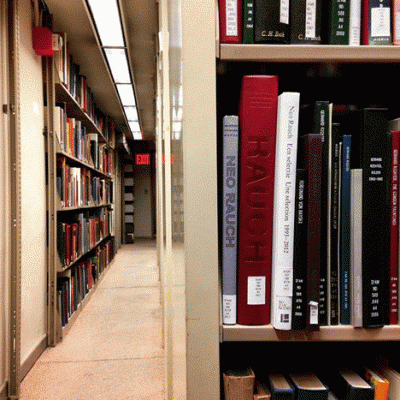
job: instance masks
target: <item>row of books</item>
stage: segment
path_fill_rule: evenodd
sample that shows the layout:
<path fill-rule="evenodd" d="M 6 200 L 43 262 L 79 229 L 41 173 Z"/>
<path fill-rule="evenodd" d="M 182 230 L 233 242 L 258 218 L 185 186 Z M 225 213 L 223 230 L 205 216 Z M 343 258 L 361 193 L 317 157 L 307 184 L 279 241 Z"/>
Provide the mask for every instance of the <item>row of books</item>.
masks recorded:
<path fill-rule="evenodd" d="M 299 0 L 284 1 L 280 0 L 219 0 L 220 43 L 228 43 L 260 44 L 264 43 L 283 44 L 305 44 L 310 45 L 317 44 L 340 45 L 400 45 L 398 16 L 400 11 L 400 2 L 396 0 L 317 0 L 310 3 Z"/>
<path fill-rule="evenodd" d="M 223 155 L 220 170 L 222 195 L 221 200 L 221 248 L 223 315 L 223 324 L 262 325 L 272 324 L 276 329 L 314 329 L 320 326 L 341 324 L 368 327 L 377 327 L 398 323 L 398 285 L 399 263 L 398 169 L 399 133 L 398 121 L 388 121 L 388 110 L 380 108 L 349 109 L 342 115 L 337 115 L 333 104 L 323 101 L 300 108 L 300 93 L 285 92 L 278 95 L 278 76 L 243 76 L 242 83 L 239 116 L 224 116 L 223 132 Z"/>
<path fill-rule="evenodd" d="M 80 73 L 80 66 L 74 61 L 73 56 L 70 52 L 66 33 L 59 33 L 60 37 L 62 37 L 62 45 L 59 50 L 54 52 L 54 62 L 56 70 L 61 81 L 71 95 L 81 108 L 89 117 L 102 133 L 106 140 L 113 137 L 115 133 L 115 122 L 110 118 L 105 116 L 97 106 L 96 106 L 93 94 L 90 88 L 87 84 L 87 78 Z"/>
<path fill-rule="evenodd" d="M 62 207 L 71 207 L 94 206 L 106 205 L 113 202 L 113 182 L 107 178 L 96 176 L 92 170 L 85 167 L 71 166 L 65 156 L 61 155 L 57 155 L 57 190 Z"/>
<path fill-rule="evenodd" d="M 225 400 L 306 400 L 351 400 L 355 399 L 372 400 L 379 400 L 398 399 L 400 388 L 400 374 L 388 366 L 381 366 L 376 368 L 363 367 L 352 369 L 343 367 L 327 369 L 323 367 L 318 373 L 310 372 L 298 372 L 286 374 L 274 373 L 264 373 L 255 375 L 254 371 L 250 368 L 242 370 L 229 370 L 223 373 L 224 390 Z"/>
<path fill-rule="evenodd" d="M 94 286 L 99 277 L 106 267 L 112 260 L 114 256 L 114 247 L 113 238 L 110 239 L 103 243 L 95 250 L 95 254 L 80 262 L 64 272 L 58 277 L 57 284 L 57 297 L 59 314 L 61 319 L 61 325 L 65 326 L 72 315 L 77 309 L 80 303 Z"/>
<path fill-rule="evenodd" d="M 112 152 L 105 143 L 99 143 L 99 135 L 96 133 L 87 133 L 87 129 L 79 119 L 68 117 L 64 103 L 60 103 L 54 108 L 55 116 L 55 131 L 62 151 L 67 154 L 89 165 L 107 175 L 112 175 L 113 171 L 113 163 Z"/>
<path fill-rule="evenodd" d="M 111 234 L 112 220 L 113 216 L 112 211 L 101 207 L 100 209 L 83 212 L 76 214 L 72 217 L 66 218 L 63 220 L 59 218 L 57 222 L 57 246 L 59 258 L 64 269 L 78 260 L 96 246 L 99 242 L 107 237 Z"/>

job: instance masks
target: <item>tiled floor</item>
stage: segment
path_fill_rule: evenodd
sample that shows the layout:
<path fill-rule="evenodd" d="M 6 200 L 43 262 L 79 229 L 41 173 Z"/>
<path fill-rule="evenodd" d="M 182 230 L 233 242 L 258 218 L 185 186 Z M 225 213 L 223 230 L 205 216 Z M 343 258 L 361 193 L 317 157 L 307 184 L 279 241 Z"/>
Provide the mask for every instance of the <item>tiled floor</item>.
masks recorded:
<path fill-rule="evenodd" d="M 162 316 L 160 302 L 160 289 L 158 268 L 156 264 L 156 252 L 155 241 L 125 245 L 119 250 L 112 265 L 89 302 L 64 340 L 54 348 L 47 348 L 23 381 L 21 385 L 21 400 L 104 400 L 165 400 L 165 360 L 162 342 Z"/>

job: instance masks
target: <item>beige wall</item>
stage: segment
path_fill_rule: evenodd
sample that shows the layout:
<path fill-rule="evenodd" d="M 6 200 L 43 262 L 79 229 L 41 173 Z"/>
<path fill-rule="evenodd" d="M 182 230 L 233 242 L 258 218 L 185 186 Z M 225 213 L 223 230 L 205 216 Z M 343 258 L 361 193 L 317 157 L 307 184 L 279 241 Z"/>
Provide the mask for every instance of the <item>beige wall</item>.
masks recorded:
<path fill-rule="evenodd" d="M 42 67 L 41 58 L 34 53 L 31 34 L 32 23 L 31 0 L 20 0 L 20 82 L 21 124 L 21 160 L 22 172 L 21 176 L 22 188 L 21 207 L 22 225 L 21 290 L 22 295 L 21 354 L 21 363 L 24 363 L 31 354 L 44 339 L 46 335 L 46 324 L 47 318 L 46 303 L 46 214 L 45 155 L 45 145 L 43 131 L 43 108 Z"/>

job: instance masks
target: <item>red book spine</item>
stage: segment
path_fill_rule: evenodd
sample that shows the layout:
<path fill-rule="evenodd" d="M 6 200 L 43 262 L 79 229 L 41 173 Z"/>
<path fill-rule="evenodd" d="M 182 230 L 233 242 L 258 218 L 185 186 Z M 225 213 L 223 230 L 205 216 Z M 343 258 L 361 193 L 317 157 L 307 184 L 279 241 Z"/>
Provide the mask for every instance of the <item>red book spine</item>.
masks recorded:
<path fill-rule="evenodd" d="M 316 328 L 319 324 L 319 306 L 321 254 L 320 255 L 321 238 L 321 179 L 322 157 L 322 135 L 318 134 L 309 134 L 301 137 L 299 144 L 299 151 L 301 151 L 301 167 L 307 170 L 308 191 L 307 218 L 306 222 L 307 228 L 307 287 L 306 291 L 307 317 L 307 326 L 311 328 Z"/>
<path fill-rule="evenodd" d="M 240 148 L 239 221 L 238 258 L 238 323 L 245 325 L 265 325 L 270 323 L 271 277 L 272 249 L 272 229 L 275 163 L 276 129 L 278 90 L 278 76 L 245 76 L 242 81 L 240 109 L 240 135 L 239 144 Z"/>
<path fill-rule="evenodd" d="M 391 225 L 390 262 L 390 318 L 389 322 L 392 326 L 398 324 L 398 278 L 399 256 L 399 216 L 398 212 L 399 192 L 399 151 L 400 131 L 391 131 L 392 139 L 392 162 L 391 197 Z"/>
<path fill-rule="evenodd" d="M 361 19 L 361 44 L 364 45 L 369 45 L 369 25 L 370 11 L 370 7 L 369 0 L 362 0 Z"/>
<path fill-rule="evenodd" d="M 242 20 L 243 16 L 242 7 L 242 0 L 219 0 L 220 43 L 226 43 L 237 44 L 242 42 Z"/>

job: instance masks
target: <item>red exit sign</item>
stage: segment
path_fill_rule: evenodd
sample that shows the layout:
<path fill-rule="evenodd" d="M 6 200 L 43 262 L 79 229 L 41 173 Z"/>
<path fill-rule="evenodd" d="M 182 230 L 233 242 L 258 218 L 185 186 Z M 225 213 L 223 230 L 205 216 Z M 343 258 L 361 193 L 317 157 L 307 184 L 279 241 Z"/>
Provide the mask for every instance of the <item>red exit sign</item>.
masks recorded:
<path fill-rule="evenodd" d="M 148 154 L 136 154 L 136 165 L 150 165 L 150 155 Z"/>

